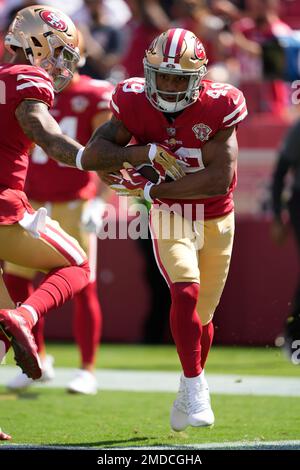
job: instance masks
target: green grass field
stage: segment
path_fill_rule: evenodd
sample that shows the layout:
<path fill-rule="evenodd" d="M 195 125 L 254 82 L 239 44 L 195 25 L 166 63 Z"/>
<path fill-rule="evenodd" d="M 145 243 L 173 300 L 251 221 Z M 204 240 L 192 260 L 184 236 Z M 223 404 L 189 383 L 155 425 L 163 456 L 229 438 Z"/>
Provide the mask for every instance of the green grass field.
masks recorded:
<path fill-rule="evenodd" d="M 169 393 L 101 392 L 96 396 L 90 397 L 68 395 L 62 390 L 39 390 L 22 394 L 17 400 L 13 394 L 1 394 L 1 423 L 4 429 L 12 433 L 15 443 L 25 443 L 64 446 L 64 445 L 106 447 L 169 445 L 183 445 L 210 442 L 269 440 L 291 440 L 299 438 L 300 418 L 300 402 L 298 398 L 285 399 L 281 398 L 240 396 L 213 395 L 213 405 L 216 417 L 216 425 L 211 429 L 196 429 L 190 428 L 180 433 L 175 433 L 170 430 L 168 423 L 170 406 L 175 395 Z"/>
<path fill-rule="evenodd" d="M 213 373 L 228 374 L 260 375 L 267 376 L 300 376 L 300 367 L 295 366 L 286 360 L 279 348 L 222 347 L 214 346 L 211 350 L 206 368 L 207 372 Z M 177 354 L 173 345 L 159 346 L 104 344 L 99 350 L 97 364 L 97 368 L 118 369 L 174 371 L 180 370 Z M 47 352 L 55 357 L 55 365 L 58 367 L 76 367 L 79 356 L 76 347 L 72 344 L 61 344 L 49 343 Z M 11 351 L 7 357 L 7 364 L 14 364 Z"/>
<path fill-rule="evenodd" d="M 181 446 L 212 442 L 243 441 L 294 440 L 299 439 L 300 419 L 300 400 L 296 397 L 278 397 L 213 395 L 212 399 L 217 423 L 212 429 L 196 429 L 190 428 L 180 433 L 175 433 L 170 430 L 168 421 L 170 408 L 175 395 L 170 393 L 101 391 L 95 396 L 80 396 L 68 395 L 63 389 L 31 389 L 19 395 L 6 392 L 5 388 L 0 386 L 0 423 L 3 429 L 12 434 L 14 444 L 30 444 L 39 445 L 105 447 L 176 445 Z M 299 375 L 300 369 L 289 364 L 277 349 L 241 348 L 227 348 L 215 347 L 212 351 L 207 369 L 211 373 L 225 373 L 264 375 L 295 376 Z M 169 346 L 148 347 L 140 346 L 103 345 L 99 354 L 98 367 L 105 368 L 147 370 L 179 370 L 177 357 L 173 347 Z M 77 352 L 73 345 L 54 345 L 49 345 L 48 352 L 56 356 L 56 366 L 77 367 Z M 8 357 L 8 363 L 13 362 Z M 2 447 L 8 443 L 1 443 Z"/>

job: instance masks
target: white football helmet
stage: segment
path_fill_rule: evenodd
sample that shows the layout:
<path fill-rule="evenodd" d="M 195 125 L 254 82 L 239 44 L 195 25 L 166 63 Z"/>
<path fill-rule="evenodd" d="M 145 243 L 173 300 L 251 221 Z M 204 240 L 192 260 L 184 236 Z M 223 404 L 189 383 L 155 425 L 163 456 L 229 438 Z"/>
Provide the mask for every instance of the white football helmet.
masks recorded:
<path fill-rule="evenodd" d="M 145 88 L 146 96 L 154 107 L 160 111 L 173 113 L 181 110 L 193 104 L 198 99 L 200 83 L 207 71 L 206 68 L 207 61 L 205 50 L 201 41 L 190 31 L 179 28 L 174 28 L 166 31 L 154 39 L 149 48 L 145 53 L 145 57 L 143 62 L 145 75 Z M 186 92 L 168 92 L 157 89 L 156 76 L 157 72 L 167 74 L 172 74 L 190 77 Z M 176 100 L 171 102 L 163 99 L 163 95 L 175 96 Z"/>
<path fill-rule="evenodd" d="M 78 40 L 77 29 L 69 17 L 59 10 L 54 8 L 43 5 L 36 5 L 20 10 L 13 21 L 5 38 L 5 46 L 11 54 L 15 54 L 16 48 L 22 48 L 26 57 L 32 65 L 39 66 L 46 70 L 52 77 L 55 91 L 61 91 L 71 79 L 80 58 L 78 46 Z"/>

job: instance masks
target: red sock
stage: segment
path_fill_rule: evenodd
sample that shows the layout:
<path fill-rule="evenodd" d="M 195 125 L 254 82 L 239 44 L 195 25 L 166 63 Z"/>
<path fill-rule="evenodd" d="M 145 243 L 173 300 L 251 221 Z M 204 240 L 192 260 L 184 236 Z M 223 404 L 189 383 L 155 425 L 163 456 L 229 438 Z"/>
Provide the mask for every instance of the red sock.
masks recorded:
<path fill-rule="evenodd" d="M 10 295 L 15 303 L 22 302 L 26 299 L 33 293 L 34 289 L 32 281 L 28 279 L 11 274 L 5 272 L 5 283 Z M 33 332 L 38 349 L 38 353 L 45 347 L 44 338 L 44 319 L 41 318 L 38 322 L 33 329 Z"/>
<path fill-rule="evenodd" d="M 41 317 L 34 327 L 32 331 L 34 336 L 37 347 L 38 352 L 45 351 L 45 347 L 44 329 L 45 321 L 44 317 Z"/>
<path fill-rule="evenodd" d="M 5 284 L 12 299 L 15 303 L 22 302 L 32 294 L 34 290 L 32 280 L 25 279 L 25 278 L 14 275 L 13 274 L 5 273 L 4 278 Z"/>
<path fill-rule="evenodd" d="M 85 288 L 74 297 L 75 306 L 74 323 L 74 335 L 77 343 L 80 349 L 82 364 L 94 364 L 96 357 L 96 353 L 101 335 L 102 325 L 102 316 L 101 307 L 98 298 L 96 281 L 88 284 Z"/>
<path fill-rule="evenodd" d="M 197 300 L 200 286 L 196 283 L 173 283 L 170 289 L 172 302 L 170 316 L 170 321 L 171 329 L 185 377 L 195 377 L 201 373 L 201 343 L 200 345 L 202 326 L 196 310 Z"/>
<path fill-rule="evenodd" d="M 15 303 L 19 302 L 23 302 L 33 291 L 33 286 L 32 281 L 9 273 L 5 273 L 4 278 L 5 284 L 12 299 Z M 0 363 L 2 359 L 3 359 L 11 344 L 5 335 L 0 331 Z"/>
<path fill-rule="evenodd" d="M 71 298 L 78 292 L 86 286 L 89 281 L 89 276 L 90 274 L 88 262 L 87 261 L 79 266 L 70 266 L 56 269 L 50 272 L 38 288 L 23 303 L 23 305 L 27 305 L 33 308 L 37 314 L 38 319 L 45 315 L 47 311 L 53 308 L 57 308 Z M 25 308 L 19 307 L 18 309 L 32 325 L 34 324 L 32 314 Z"/>
<path fill-rule="evenodd" d="M 201 364 L 202 370 L 205 366 L 205 365 L 209 351 L 211 347 L 213 339 L 214 333 L 214 327 L 212 322 L 211 322 L 202 327 L 201 344 Z"/>

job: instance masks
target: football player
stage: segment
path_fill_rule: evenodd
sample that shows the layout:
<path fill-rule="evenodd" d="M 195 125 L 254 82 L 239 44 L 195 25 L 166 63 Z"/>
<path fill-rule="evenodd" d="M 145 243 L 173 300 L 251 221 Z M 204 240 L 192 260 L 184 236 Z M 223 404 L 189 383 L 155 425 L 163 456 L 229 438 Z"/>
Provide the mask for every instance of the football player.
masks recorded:
<path fill-rule="evenodd" d="M 225 83 L 214 83 L 205 79 L 207 59 L 203 44 L 192 32 L 174 27 L 156 38 L 146 52 L 144 61 L 145 79 L 137 78 L 128 79 L 118 85 L 113 96 L 111 104 L 113 115 L 112 119 L 96 131 L 80 157 L 80 163 L 83 168 L 92 168 L 97 154 L 103 176 L 119 194 L 141 196 L 154 204 L 151 211 L 150 220 L 154 251 L 161 272 L 169 286 L 172 300 L 170 319 L 172 333 L 183 370 L 178 395 L 171 410 L 171 427 L 178 432 L 190 426 L 207 426 L 215 423 L 204 368 L 213 338 L 213 316 L 220 299 L 228 273 L 233 243 L 234 227 L 233 191 L 236 185 L 236 170 L 238 149 L 236 134 L 237 125 L 248 115 L 244 95 L 237 88 Z M 139 173 L 146 174 L 145 170 L 127 169 L 127 174 L 107 174 L 109 167 L 117 166 L 118 161 L 126 161 L 126 154 L 132 161 L 148 157 L 155 160 L 159 176 L 157 183 L 149 181 L 154 176 L 147 171 L 149 180 Z M 180 171 L 166 172 L 177 181 L 165 180 L 166 171 L 160 171 L 157 156 L 167 169 L 166 161 L 174 155 L 185 176 L 181 177 Z M 124 148 L 133 136 L 140 145 Z M 164 226 L 167 221 L 171 229 L 169 238 L 164 236 Z M 184 229 L 182 236 L 175 234 L 175 224 Z M 190 214 L 184 215 L 185 208 L 190 209 Z M 201 216 L 201 208 L 204 208 L 204 221 Z M 204 238 L 203 245 L 199 239 L 201 233 Z"/>
<path fill-rule="evenodd" d="M 58 223 L 49 218 L 45 208 L 34 210 L 28 201 L 24 188 L 30 149 L 35 142 L 51 157 L 61 162 L 81 169 L 84 147 L 63 133 L 49 111 L 53 103 L 54 91 L 59 92 L 70 82 L 79 59 L 77 30 L 71 20 L 63 13 L 51 7 L 37 5 L 19 10 L 5 38 L 5 46 L 12 55 L 11 62 L 0 66 L 0 117 L 2 130 L 0 138 L 0 158 L 1 162 L 0 185 L 0 259 L 12 263 L 47 273 L 43 283 L 16 309 L 6 289 L 0 271 L 0 351 L 2 359 L 9 347 L 13 346 L 16 362 L 30 379 L 39 379 L 42 374 L 42 368 L 32 332 L 32 328 L 47 311 L 64 303 L 87 285 L 90 279 L 90 272 L 86 255 L 76 240 L 63 231 Z M 93 169 L 118 170 L 125 160 L 135 165 L 147 161 L 155 164 L 157 159 L 161 159 L 159 155 L 149 156 L 139 152 L 123 151 L 113 159 L 107 158 L 100 162 L 97 150 L 92 149 L 89 155 L 85 155 L 85 164 Z M 176 167 L 175 159 L 167 156 L 162 162 L 163 168 Z M 2 434 L 1 439 L 8 435 Z"/>
<path fill-rule="evenodd" d="M 31 329 L 48 310 L 61 304 L 73 296 L 88 284 L 90 272 L 86 255 L 76 240 L 63 231 L 57 223 L 48 217 L 45 207 L 35 211 L 28 201 L 24 191 L 24 185 L 28 163 L 28 154 L 33 143 L 37 143 L 50 155 L 59 159 L 61 155 L 72 153 L 75 157 L 82 146 L 72 139 L 64 135 L 48 109 L 52 106 L 54 91 L 61 91 L 70 81 L 79 58 L 77 30 L 69 17 L 55 9 L 38 5 L 26 8 L 18 12 L 5 39 L 5 44 L 12 55 L 11 63 L 0 65 L 0 118 L 1 122 L 0 151 L 1 168 L 0 177 L 0 259 L 43 272 L 47 274 L 40 287 L 17 308 L 12 305 L 7 305 L 9 298 L 4 287 L 1 273 L 0 336 L 1 344 L 5 344 L 5 349 L 12 345 L 17 363 L 28 377 L 35 379 L 41 378 L 42 369 Z M 45 182 L 41 180 L 39 185 L 43 186 Z"/>
<path fill-rule="evenodd" d="M 5 40 L 5 46 L 12 55 L 11 63 L 0 65 L 0 116 L 2 130 L 0 140 L 1 158 L 0 191 L 0 259 L 9 262 L 44 272 L 48 274 L 41 286 L 17 309 L 10 310 L 5 306 L 6 298 L 0 304 L 0 340 L 7 346 L 11 344 L 14 350 L 16 361 L 29 378 L 36 379 L 41 377 L 41 366 L 35 342 L 31 332 L 32 328 L 49 309 L 59 306 L 87 285 L 89 281 L 89 268 L 86 256 L 76 240 L 65 233 L 58 224 L 50 219 L 44 207 L 36 211 L 31 207 L 23 190 L 28 164 L 28 152 L 35 142 L 51 157 L 63 163 L 82 169 L 83 146 L 64 134 L 49 112 L 54 96 L 54 91 L 59 92 L 67 85 L 72 78 L 79 59 L 77 30 L 69 17 L 55 8 L 37 5 L 19 11 L 11 25 Z M 147 161 L 153 164 L 162 159 L 157 155 L 148 156 L 149 152 L 139 152 L 124 149 L 113 158 L 109 155 L 100 161 L 97 147 L 92 149 L 85 156 L 85 165 L 97 170 L 118 170 L 125 160 L 134 165 Z M 168 155 L 161 163 L 166 168 L 176 168 L 176 160 Z"/>
<path fill-rule="evenodd" d="M 299 118 L 289 130 L 281 146 L 275 167 L 272 182 L 272 198 L 273 220 L 271 227 L 271 235 L 273 239 L 278 245 L 282 245 L 286 242 L 289 233 L 288 224 L 284 216 L 284 201 L 283 194 L 288 182 L 287 175 L 293 173 L 292 179 L 291 194 L 287 206 L 289 217 L 289 222 L 292 228 L 299 253 L 300 253 L 300 157 L 299 153 L 300 135 L 300 122 Z M 276 343 L 280 344 L 293 364 L 299 364 L 298 350 L 300 335 L 300 280 L 299 278 L 295 291 L 291 311 L 285 322 L 283 335 L 278 338 Z"/>
<path fill-rule="evenodd" d="M 38 145 L 32 152 L 26 180 L 25 190 L 32 206 L 37 210 L 41 207 L 46 207 L 48 214 L 60 223 L 61 227 L 77 240 L 82 248 L 88 253 L 91 275 L 89 284 L 74 297 L 74 333 L 81 355 L 81 368 L 67 387 L 70 392 L 92 394 L 97 393 L 97 382 L 93 373 L 101 329 L 102 317 L 97 292 L 96 276 L 97 258 L 97 239 L 96 232 L 100 230 L 101 216 L 105 208 L 104 197 L 108 196 L 109 191 L 101 184 L 102 197 L 98 196 L 97 176 L 89 172 L 82 172 L 77 169 L 66 166 L 49 158 Z M 109 104 L 114 87 L 108 81 L 93 80 L 87 76 L 81 75 L 76 70 L 72 80 L 56 98 L 51 113 L 65 133 L 85 145 L 94 130 L 111 117 Z M 5 263 L 5 283 L 14 301 L 24 301 L 33 289 L 32 282 L 36 274 L 34 270 L 7 263 Z M 42 378 L 43 382 L 54 378 L 53 357 L 46 355 L 43 331 L 44 325 L 43 319 L 38 322 L 33 331 L 41 360 L 43 372 Z M 8 388 L 16 390 L 30 386 L 33 381 L 21 372 L 8 383 Z M 79 34 L 80 55 L 84 58 L 84 48 L 82 39 Z"/>

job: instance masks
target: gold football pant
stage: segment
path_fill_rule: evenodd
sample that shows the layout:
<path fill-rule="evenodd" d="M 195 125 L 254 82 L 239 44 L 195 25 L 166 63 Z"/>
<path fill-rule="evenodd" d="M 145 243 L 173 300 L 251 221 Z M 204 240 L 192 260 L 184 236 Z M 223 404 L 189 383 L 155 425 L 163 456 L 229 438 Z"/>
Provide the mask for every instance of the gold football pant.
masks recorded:
<path fill-rule="evenodd" d="M 212 319 L 216 308 L 220 300 L 229 270 L 234 234 L 234 212 L 219 218 L 202 221 L 192 221 L 185 219 L 176 213 L 172 213 L 152 207 L 150 215 L 150 228 L 152 236 L 154 252 L 158 266 L 168 285 L 179 282 L 200 283 L 200 291 L 197 306 L 197 311 L 203 325 L 208 324 Z"/>
<path fill-rule="evenodd" d="M 29 279 L 33 279 L 37 271 L 45 272 L 46 273 L 55 268 L 75 264 L 79 265 L 86 260 L 86 256 L 81 246 L 87 247 L 86 238 L 78 236 L 81 232 L 80 225 L 80 216 L 84 202 L 80 201 L 73 201 L 73 205 L 69 210 L 66 203 L 49 205 L 30 201 L 33 208 L 37 210 L 39 207 L 43 206 L 47 208 L 47 212 L 54 220 L 48 216 L 45 229 L 41 232 L 39 237 L 35 238 L 17 223 L 12 225 L 0 226 L 0 259 L 5 260 L 4 268 L 5 272 Z M 71 223 L 71 218 L 73 221 L 73 226 Z M 80 244 L 77 242 L 78 237 Z"/>

